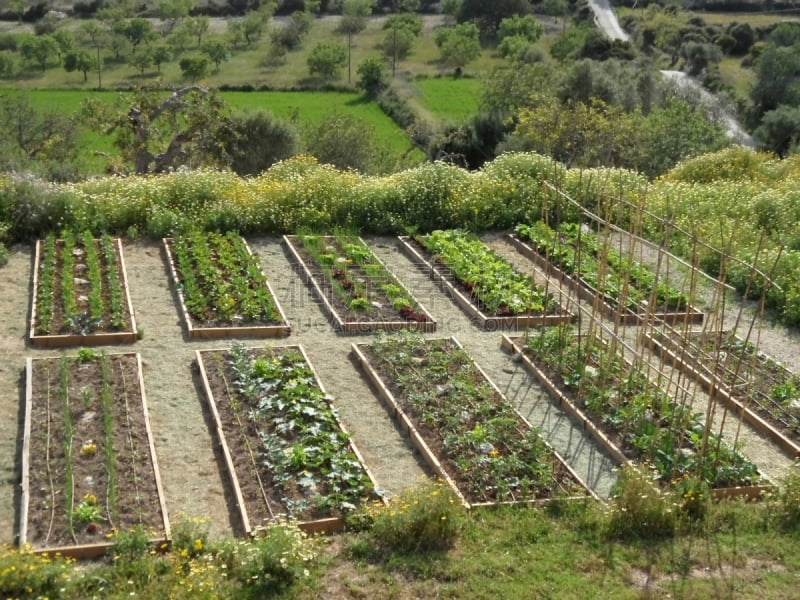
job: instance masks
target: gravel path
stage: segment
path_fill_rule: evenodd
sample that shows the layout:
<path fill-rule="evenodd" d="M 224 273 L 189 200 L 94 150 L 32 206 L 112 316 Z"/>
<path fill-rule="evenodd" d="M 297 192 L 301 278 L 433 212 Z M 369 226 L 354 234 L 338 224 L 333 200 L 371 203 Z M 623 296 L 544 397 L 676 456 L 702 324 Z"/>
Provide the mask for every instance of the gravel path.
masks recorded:
<path fill-rule="evenodd" d="M 233 506 L 204 407 L 203 392 L 193 366 L 196 349 L 227 347 L 227 341 L 189 341 L 181 326 L 159 244 L 145 240 L 125 245 L 126 264 L 137 323 L 145 332 L 142 340 L 131 346 L 106 347 L 108 351 L 135 351 L 143 354 L 144 378 L 157 454 L 170 517 L 174 521 L 182 514 L 209 517 L 214 534 L 227 534 L 235 528 L 227 506 Z M 334 396 L 340 415 L 381 488 L 392 494 L 416 483 L 426 472 L 349 357 L 351 343 L 371 340 L 372 336 L 340 336 L 333 331 L 315 298 L 294 271 L 279 240 L 273 237 L 247 238 L 259 259 L 293 328 L 290 338 L 274 341 L 246 340 L 248 346 L 303 344 L 327 391 Z M 501 333 L 480 331 L 429 278 L 420 272 L 397 248 L 393 237 L 365 238 L 373 250 L 439 322 L 438 332 L 429 336 L 455 336 L 523 415 L 541 430 L 548 441 L 601 497 L 607 496 L 615 478 L 613 461 L 557 408 L 515 361 L 500 349 Z M 0 270 L 0 409 L 4 418 L 0 422 L 0 543 L 13 541 L 16 530 L 21 436 L 22 374 L 25 356 L 52 356 L 59 351 L 29 348 L 25 338 L 30 301 L 32 251 L 28 246 L 13 248 L 10 264 Z M 765 345 L 767 352 L 779 345 L 778 359 L 800 347 L 798 338 L 778 329 L 766 333 L 772 343 Z M 484 236 L 486 242 L 521 268 L 531 271 L 530 264 L 497 235 Z M 766 457 L 778 474 L 790 460 L 779 454 Z M 564 294 L 563 301 L 575 309 L 577 303 Z M 535 277 L 544 283 L 544 276 L 537 272 Z"/>

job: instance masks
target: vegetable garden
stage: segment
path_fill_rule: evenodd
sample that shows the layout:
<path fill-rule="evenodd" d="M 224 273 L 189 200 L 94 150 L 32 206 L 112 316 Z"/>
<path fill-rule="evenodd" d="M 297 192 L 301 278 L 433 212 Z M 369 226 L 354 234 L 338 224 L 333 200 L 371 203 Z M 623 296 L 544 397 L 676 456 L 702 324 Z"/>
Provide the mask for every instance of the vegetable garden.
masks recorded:
<path fill-rule="evenodd" d="M 137 334 L 133 312 L 127 285 L 121 242 L 105 235 L 96 240 L 88 230 L 79 235 L 65 230 L 59 240 L 52 233 L 37 243 L 36 248 L 30 340 L 33 345 L 56 346 L 105 344 L 135 341 Z"/>
<path fill-rule="evenodd" d="M 150 427 L 141 371 L 141 360 L 138 354 L 106 354 L 83 348 L 75 356 L 27 359 L 25 422 L 23 448 L 20 544 L 28 544 L 38 550 L 79 557 L 90 557 L 103 553 L 111 544 L 108 538 L 116 531 L 140 527 L 155 539 L 169 541 L 170 529 Z"/>
<path fill-rule="evenodd" d="M 714 489 L 745 488 L 744 494 L 758 495 L 767 483 L 756 463 L 745 458 L 738 435 L 752 408 L 796 445 L 799 376 L 764 356 L 756 346 L 721 327 L 731 321 L 724 294 L 706 295 L 703 313 L 693 307 L 698 299 L 699 259 L 679 262 L 666 252 L 680 236 L 666 237 L 666 225 L 627 199 L 614 203 L 602 194 L 601 174 L 579 181 L 558 166 L 533 157 L 510 156 L 472 176 L 442 165 L 425 166 L 390 182 L 363 179 L 303 160 L 288 161 L 261 177 L 246 181 L 224 174 L 169 175 L 158 183 L 102 180 L 69 191 L 92 202 L 63 201 L 61 220 L 102 231 L 140 226 L 149 234 L 168 234 L 163 247 L 190 337 L 206 337 L 203 328 L 228 337 L 296 335 L 254 256 L 239 233 L 204 233 L 195 226 L 263 233 L 298 232 L 283 237 L 285 256 L 323 302 L 336 332 L 372 335 L 378 330 L 414 329 L 415 334 L 383 335 L 353 344 L 352 353 L 400 426 L 428 456 L 430 471 L 449 481 L 468 507 L 592 495 L 572 468 L 510 404 L 455 340 L 428 337 L 442 326 L 362 238 L 338 227 L 369 222 L 368 231 L 413 233 L 394 240 L 406 263 L 438 278 L 453 301 L 479 325 L 484 345 L 491 345 L 493 328 L 529 329 L 506 343 L 565 412 L 598 438 L 617 461 L 653 464 L 662 485 L 693 476 Z M 249 349 L 236 342 L 227 349 L 200 349 L 195 357 L 220 443 L 233 492 L 227 501 L 238 505 L 241 533 L 252 533 L 286 513 L 311 531 L 342 528 L 343 518 L 380 489 L 345 430 L 300 344 Z M 106 409 L 127 410 L 136 402 L 108 402 L 106 355 L 87 355 L 77 376 L 69 359 L 32 372 L 33 398 L 45 397 L 45 417 L 29 410 L 30 443 L 45 460 L 44 474 L 62 459 L 57 482 L 71 499 L 47 505 L 56 535 L 43 534 L 40 516 L 22 537 L 40 548 L 93 544 L 93 536 L 121 520 L 119 484 L 109 455 L 122 454 L 111 425 L 133 417 Z M 50 234 L 38 243 L 30 337 L 81 325 L 80 339 L 89 339 L 95 327 L 135 322 L 118 318 L 119 300 L 127 295 L 121 245 L 106 235 L 64 233 L 60 239 Z M 695 395 L 665 363 L 681 363 L 707 379 L 707 406 L 697 411 Z M 527 249 L 508 237 L 496 238 L 491 247 L 477 236 L 447 225 L 473 226 L 482 220 L 528 239 Z M 508 201 L 499 212 L 477 202 L 478 192 L 499 186 Z M 779 288 L 752 266 L 748 289 L 764 298 Z M 640 340 L 668 340 L 673 355 L 660 362 Z M 721 392 L 748 391 L 731 418 Z M 80 377 L 90 379 L 68 401 L 55 392 Z M 91 460 L 106 469 L 101 475 L 73 479 Z M 563 177 L 561 189 L 534 183 L 551 176 Z M 642 234 L 657 230 L 663 244 L 648 245 Z M 166 538 L 169 531 L 162 500 L 163 523 L 151 526 Z M 797 447 L 777 442 L 789 456 L 797 456 Z M 70 439 L 71 448 L 56 448 L 52 440 Z M 752 312 L 752 331 L 763 315 L 760 309 Z M 724 432 L 715 415 L 721 410 L 728 422 Z M 311 214 L 312 230 L 297 223 Z M 92 284 L 76 291 L 78 277 Z M 738 314 L 735 326 L 741 332 L 744 316 Z M 412 188 L 427 198 L 411 200 Z M 125 205 L 116 195 L 130 192 Z M 67 416 L 56 416 L 57 401 Z M 147 196 L 147 218 L 140 217 Z M 143 515 L 143 507 L 124 510 Z M 585 293 L 569 281 L 580 280 Z"/>
<path fill-rule="evenodd" d="M 190 336 L 200 338 L 256 335 L 265 336 L 286 336 L 290 331 L 288 323 L 258 262 L 241 236 L 231 232 L 225 234 L 196 232 L 164 240 L 164 246 L 173 281 L 177 289 L 185 322 Z"/>

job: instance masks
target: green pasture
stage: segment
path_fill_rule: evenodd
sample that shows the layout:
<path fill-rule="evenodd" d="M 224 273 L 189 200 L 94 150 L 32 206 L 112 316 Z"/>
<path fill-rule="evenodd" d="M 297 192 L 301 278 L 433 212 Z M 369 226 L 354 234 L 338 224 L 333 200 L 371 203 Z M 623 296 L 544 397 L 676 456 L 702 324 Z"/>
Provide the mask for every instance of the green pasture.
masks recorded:
<path fill-rule="evenodd" d="M 458 122 L 467 120 L 478 112 L 482 90 L 482 85 L 479 79 L 471 78 L 437 77 L 439 78 L 421 78 L 414 81 L 413 85 L 419 92 L 418 100 L 430 114 L 440 121 L 444 122 L 449 121 Z"/>

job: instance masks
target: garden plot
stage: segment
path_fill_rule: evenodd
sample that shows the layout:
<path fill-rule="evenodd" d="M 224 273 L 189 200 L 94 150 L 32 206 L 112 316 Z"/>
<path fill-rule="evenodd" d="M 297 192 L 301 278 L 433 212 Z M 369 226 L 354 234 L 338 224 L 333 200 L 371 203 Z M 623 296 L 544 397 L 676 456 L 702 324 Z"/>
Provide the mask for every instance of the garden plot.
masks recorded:
<path fill-rule="evenodd" d="M 110 534 L 140 526 L 151 535 L 154 542 L 169 543 L 170 529 L 150 428 L 141 370 L 141 360 L 138 354 L 100 354 L 84 347 L 76 357 L 27 359 L 25 417 L 23 440 L 20 544 L 29 544 L 36 551 L 86 558 L 103 554 L 111 545 Z"/>
<path fill-rule="evenodd" d="M 399 238 L 402 250 L 414 263 L 436 280 L 470 318 L 487 330 L 524 328 L 541 325 L 551 325 L 575 321 L 575 316 L 562 309 L 549 291 L 534 282 L 531 277 L 518 272 L 504 259 L 493 252 L 478 239 L 460 231 L 435 231 L 430 234 L 411 237 L 403 236 Z"/>
<path fill-rule="evenodd" d="M 184 236 L 163 239 L 163 243 L 173 282 L 177 289 L 182 315 L 190 338 L 259 337 L 289 336 L 291 328 L 257 260 L 242 237 L 234 233 L 196 232 Z"/>
<path fill-rule="evenodd" d="M 699 383 L 714 398 L 719 399 L 758 431 L 767 436 L 793 457 L 800 457 L 800 375 L 794 374 L 774 359 L 756 350 L 755 346 L 729 332 L 681 332 L 663 330 L 645 333 L 645 341 L 658 352 L 665 361 L 675 365 Z"/>
<path fill-rule="evenodd" d="M 756 497 L 768 489 L 756 466 L 711 431 L 705 436 L 702 414 L 693 412 L 691 399 L 678 400 L 650 381 L 643 365 L 632 365 L 622 357 L 620 344 L 604 343 L 596 336 L 574 336 L 569 328 L 556 327 L 544 329 L 528 337 L 503 337 L 502 347 L 519 357 L 525 367 L 569 415 L 580 423 L 619 463 L 640 462 L 652 464 L 662 484 L 680 480 L 685 476 L 696 476 L 705 481 L 719 495 L 737 494 Z"/>
<path fill-rule="evenodd" d="M 359 237 L 345 234 L 326 236 L 304 234 L 283 237 L 292 258 L 301 268 L 307 283 L 311 284 L 324 309 L 338 330 L 345 333 L 367 333 L 381 330 L 390 331 L 409 329 L 430 332 L 436 331 L 436 323 L 429 313 L 422 307 L 400 281 L 395 278 Z"/>
<path fill-rule="evenodd" d="M 197 350 L 197 359 L 207 398 L 223 453 L 244 532 L 252 534 L 277 517 L 288 516 L 299 521 L 300 527 L 308 532 L 334 532 L 343 528 L 345 515 L 364 500 L 375 497 L 375 484 L 360 455 L 338 417 L 301 346 L 249 349 L 235 342 L 228 350 Z"/>
<path fill-rule="evenodd" d="M 541 221 L 533 225 L 519 225 L 508 238 L 519 252 L 530 259 L 546 273 L 565 283 L 582 299 L 590 303 L 599 298 L 601 311 L 610 319 L 619 319 L 621 324 L 633 325 L 651 321 L 690 325 L 702 323 L 705 314 L 690 305 L 689 298 L 679 290 L 671 286 L 668 277 L 658 277 L 643 265 L 609 247 L 604 247 L 596 234 L 586 227 L 573 223 L 563 223 L 557 231 Z"/>
<path fill-rule="evenodd" d="M 29 337 L 32 346 L 54 347 L 127 343 L 137 341 L 137 332 L 128 287 L 121 242 L 106 235 L 95 240 L 89 232 L 78 234 L 64 232 L 62 240 L 50 235 L 36 244 L 32 305 Z"/>
<path fill-rule="evenodd" d="M 455 339 L 425 339 L 418 335 L 408 333 L 395 336 L 383 336 L 369 344 L 353 344 L 352 351 L 398 425 L 406 432 L 432 471 L 450 484 L 467 506 L 544 501 L 554 498 L 592 495 L 587 487 L 563 460 L 513 407 L 463 349 Z"/>

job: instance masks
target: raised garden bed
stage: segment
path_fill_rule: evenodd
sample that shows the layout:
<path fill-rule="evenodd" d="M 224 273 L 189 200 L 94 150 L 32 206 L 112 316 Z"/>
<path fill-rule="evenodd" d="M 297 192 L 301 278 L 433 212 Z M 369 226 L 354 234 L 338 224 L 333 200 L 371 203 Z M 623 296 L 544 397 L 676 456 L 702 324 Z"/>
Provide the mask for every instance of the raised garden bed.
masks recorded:
<path fill-rule="evenodd" d="M 235 233 L 195 232 L 181 237 L 163 239 L 163 245 L 173 282 L 177 289 L 182 316 L 190 338 L 263 337 L 289 336 L 291 328 L 257 260 L 243 238 Z"/>
<path fill-rule="evenodd" d="M 463 311 L 481 327 L 488 330 L 516 329 L 542 325 L 552 325 L 574 321 L 576 317 L 561 308 L 552 295 L 542 286 L 537 284 L 528 276 L 515 271 L 509 263 L 494 253 L 476 238 L 459 231 L 436 231 L 428 235 L 411 237 L 399 236 L 402 251 L 420 268 L 438 282 Z"/>
<path fill-rule="evenodd" d="M 431 316 L 416 300 L 403 284 L 394 277 L 359 237 L 345 234 L 327 236 L 309 235 L 283 236 L 292 260 L 299 265 L 306 282 L 311 284 L 324 309 L 338 330 L 344 333 L 368 333 L 376 331 L 395 331 L 409 329 L 428 332 L 436 331 L 436 322 Z"/>
<path fill-rule="evenodd" d="M 611 248 L 602 249 L 596 233 L 575 223 L 564 223 L 557 232 L 541 221 L 532 225 L 518 225 L 514 234 L 509 234 L 508 239 L 520 253 L 530 259 L 546 273 L 566 284 L 584 301 L 592 303 L 599 297 L 601 310 L 608 318 L 619 319 L 621 324 L 634 325 L 649 321 L 657 321 L 675 324 L 702 324 L 704 313 L 690 305 L 688 297 L 664 281 L 656 282 L 655 276 L 647 267 L 620 254 Z"/>
<path fill-rule="evenodd" d="M 632 365 L 621 356 L 619 349 L 598 340 L 573 335 L 562 328 L 551 328 L 529 337 L 503 337 L 502 347 L 520 358 L 523 365 L 562 408 L 601 444 L 618 463 L 650 462 L 665 485 L 686 475 L 697 476 L 705 480 L 716 496 L 735 495 L 757 497 L 769 489 L 756 467 L 712 433 L 707 438 L 705 455 L 701 453 L 703 434 L 702 415 L 693 413 L 690 406 L 682 405 L 648 380 L 644 371 Z"/>
<path fill-rule="evenodd" d="M 467 507 L 505 503 L 525 503 L 545 501 L 555 498 L 592 495 L 581 479 L 514 408 L 480 368 L 476 365 L 455 339 L 425 339 L 418 335 L 406 334 L 381 338 L 370 344 L 353 344 L 352 350 L 365 374 L 376 389 L 392 416 L 406 433 L 433 472 L 451 485 Z"/>
<path fill-rule="evenodd" d="M 753 345 L 728 332 L 682 332 L 652 331 L 645 334 L 645 341 L 657 351 L 665 361 L 676 366 L 696 381 L 709 393 L 720 400 L 753 427 L 771 439 L 786 452 L 795 457 L 800 457 L 800 375 L 794 374 L 771 357 L 757 351 Z"/>
<path fill-rule="evenodd" d="M 22 456 L 22 485 L 19 540 L 21 545 L 28 544 L 37 552 L 87 558 L 104 554 L 111 545 L 108 535 L 114 531 L 126 531 L 139 525 L 152 534 L 154 543 L 169 543 L 170 529 L 149 422 L 139 354 L 103 354 L 84 348 L 74 357 L 27 359 L 25 414 Z"/>
<path fill-rule="evenodd" d="M 297 519 L 301 528 L 309 533 L 334 532 L 343 529 L 345 514 L 364 500 L 375 496 L 375 483 L 362 458 L 337 416 L 302 347 L 248 348 L 236 343 L 226 350 L 197 350 L 197 361 L 223 453 L 244 532 L 250 536 L 276 517 L 287 516 Z"/>
<path fill-rule="evenodd" d="M 90 233 L 77 234 L 65 232 L 61 240 L 52 235 L 36 243 L 33 282 L 33 295 L 29 335 L 32 346 L 53 347 L 131 343 L 137 340 L 137 331 L 128 286 L 121 242 L 106 235 L 95 240 Z"/>

